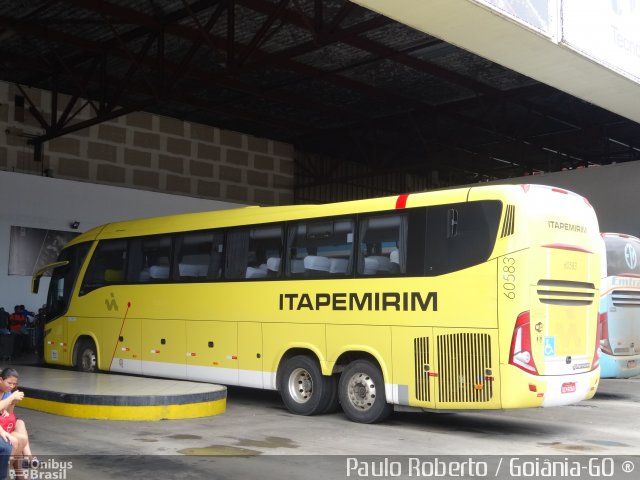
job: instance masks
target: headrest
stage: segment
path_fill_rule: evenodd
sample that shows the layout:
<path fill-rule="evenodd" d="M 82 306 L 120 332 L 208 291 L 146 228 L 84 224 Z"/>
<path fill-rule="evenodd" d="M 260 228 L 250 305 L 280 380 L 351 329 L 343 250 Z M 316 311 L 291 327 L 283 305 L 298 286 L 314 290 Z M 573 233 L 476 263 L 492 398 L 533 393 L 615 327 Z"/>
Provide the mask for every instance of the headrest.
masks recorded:
<path fill-rule="evenodd" d="M 306 270 L 310 270 L 330 272 L 330 261 L 327 257 L 310 255 L 304 258 L 304 266 Z"/>
<path fill-rule="evenodd" d="M 271 257 L 269 258 L 268 258 L 266 263 L 267 267 L 268 270 L 274 272 L 278 272 L 280 268 L 280 264 L 281 260 L 279 257 Z"/>

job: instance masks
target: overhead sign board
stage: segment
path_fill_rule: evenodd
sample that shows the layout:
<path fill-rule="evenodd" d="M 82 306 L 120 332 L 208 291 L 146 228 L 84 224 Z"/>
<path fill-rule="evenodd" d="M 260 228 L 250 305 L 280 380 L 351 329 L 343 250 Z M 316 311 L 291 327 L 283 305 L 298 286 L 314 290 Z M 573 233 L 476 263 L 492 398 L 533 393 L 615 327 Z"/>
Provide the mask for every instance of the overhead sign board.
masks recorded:
<path fill-rule="evenodd" d="M 640 123 L 640 0 L 349 0 L 504 66 L 622 116 Z"/>
<path fill-rule="evenodd" d="M 562 0 L 562 32 L 561 43 L 635 81 L 640 83 L 640 0 Z"/>
<path fill-rule="evenodd" d="M 478 3 L 483 4 L 521 23 L 550 37 L 554 36 L 556 30 L 555 25 L 556 0 L 472 0 Z"/>
<path fill-rule="evenodd" d="M 640 83 L 640 0 L 471 0 L 544 35 L 553 41 L 571 49 L 586 57 L 635 81 Z"/>

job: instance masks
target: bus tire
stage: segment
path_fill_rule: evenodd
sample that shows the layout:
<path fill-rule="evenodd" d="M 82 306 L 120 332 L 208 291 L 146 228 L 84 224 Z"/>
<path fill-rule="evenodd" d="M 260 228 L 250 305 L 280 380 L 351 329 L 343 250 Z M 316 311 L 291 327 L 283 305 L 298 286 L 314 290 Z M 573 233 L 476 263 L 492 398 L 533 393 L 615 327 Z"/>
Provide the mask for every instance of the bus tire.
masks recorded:
<path fill-rule="evenodd" d="M 78 371 L 87 372 L 95 372 L 98 370 L 97 365 L 97 350 L 94 341 L 90 339 L 82 339 L 78 344 L 76 352 L 75 366 Z"/>
<path fill-rule="evenodd" d="M 323 376 L 320 368 L 315 360 L 303 355 L 297 355 L 285 361 L 278 376 L 279 390 L 285 406 L 293 413 L 307 416 L 325 413 L 331 408 L 331 402 L 336 402 L 336 383 L 333 377 Z"/>
<path fill-rule="evenodd" d="M 349 364 L 342 373 L 339 384 L 339 397 L 342 408 L 347 417 L 352 421 L 366 424 L 382 422 L 392 413 L 393 407 L 386 400 L 384 380 L 379 368 L 369 361 L 365 360 L 358 360 Z"/>
<path fill-rule="evenodd" d="M 340 408 L 338 396 L 338 382 L 337 377 L 334 375 L 330 377 L 325 377 L 327 380 L 327 387 L 328 391 L 325 408 L 319 413 L 322 414 L 329 414 L 337 412 Z"/>

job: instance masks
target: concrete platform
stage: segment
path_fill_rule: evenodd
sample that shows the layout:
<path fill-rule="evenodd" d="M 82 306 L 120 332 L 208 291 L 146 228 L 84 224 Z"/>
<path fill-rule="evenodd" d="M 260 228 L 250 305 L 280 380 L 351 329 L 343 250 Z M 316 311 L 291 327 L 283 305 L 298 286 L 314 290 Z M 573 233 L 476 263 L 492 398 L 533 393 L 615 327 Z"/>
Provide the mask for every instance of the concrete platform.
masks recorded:
<path fill-rule="evenodd" d="M 216 415 L 226 412 L 227 387 L 212 384 L 184 381 L 150 378 L 104 373 L 88 373 L 50 368 L 16 365 L 19 376 L 19 390 L 24 391 L 26 397 L 17 405 L 21 407 L 69 417 L 112 420 L 151 420 L 196 418 Z"/>

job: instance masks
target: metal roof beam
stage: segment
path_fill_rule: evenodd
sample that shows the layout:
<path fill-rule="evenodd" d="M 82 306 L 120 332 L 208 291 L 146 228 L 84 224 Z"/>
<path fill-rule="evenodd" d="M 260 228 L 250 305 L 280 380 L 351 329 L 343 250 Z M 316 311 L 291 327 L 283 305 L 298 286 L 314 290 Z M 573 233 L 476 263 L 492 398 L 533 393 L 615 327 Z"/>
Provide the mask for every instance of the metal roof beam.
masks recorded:
<path fill-rule="evenodd" d="M 361 36 L 351 36 L 340 39 L 355 47 L 372 53 L 376 55 L 396 61 L 417 70 L 466 88 L 476 93 L 517 103 L 531 109 L 535 113 L 544 117 L 560 122 L 577 129 L 583 129 L 587 126 L 579 124 L 574 120 L 567 119 L 557 112 L 526 101 L 517 99 L 506 92 L 497 89 L 468 77 L 449 70 L 433 63 L 422 60 Z M 265 14 L 270 7 L 257 0 L 236 0 L 241 4 L 246 7 Z M 283 13 L 283 18 L 296 26 L 308 29 L 308 22 L 301 18 L 302 14 L 298 15 L 288 11 Z"/>
<path fill-rule="evenodd" d="M 213 73 L 203 69 L 193 67 L 192 76 L 205 85 L 217 85 L 230 90 L 290 105 L 305 110 L 312 109 L 318 111 L 330 112 L 334 115 L 353 119 L 360 118 L 359 114 L 340 107 L 330 107 L 323 103 L 314 101 L 306 97 L 289 93 L 279 93 L 272 91 L 263 90 L 241 82 L 237 78 L 219 73 Z M 82 39 L 69 34 L 58 35 L 57 33 L 45 28 L 39 28 L 40 35 L 51 40 L 76 47 L 83 45 L 84 48 L 97 53 L 105 53 L 101 44 Z M 159 70 L 159 64 L 157 60 L 147 56 L 135 60 L 142 65 L 148 66 Z M 111 50 L 109 54 L 122 59 L 132 61 L 134 58 L 129 51 L 118 50 Z M 164 61 L 164 67 L 173 75 L 180 75 L 179 65 Z M 221 47 L 227 41 L 209 34 L 212 43 Z M 200 40 L 199 33 L 194 30 L 190 30 L 189 38 Z M 27 33 L 33 33 L 31 27 L 22 25 L 20 28 L 26 29 Z M 122 7 L 118 7 L 116 11 L 120 14 L 124 14 Z M 312 68 L 313 73 L 317 71 Z"/>

